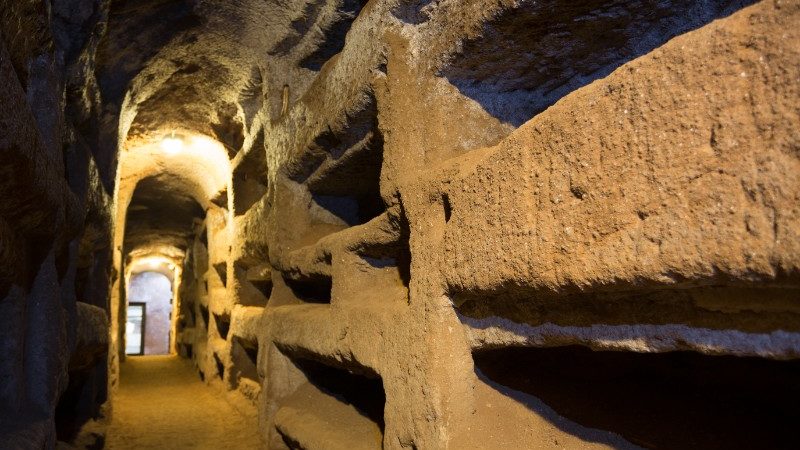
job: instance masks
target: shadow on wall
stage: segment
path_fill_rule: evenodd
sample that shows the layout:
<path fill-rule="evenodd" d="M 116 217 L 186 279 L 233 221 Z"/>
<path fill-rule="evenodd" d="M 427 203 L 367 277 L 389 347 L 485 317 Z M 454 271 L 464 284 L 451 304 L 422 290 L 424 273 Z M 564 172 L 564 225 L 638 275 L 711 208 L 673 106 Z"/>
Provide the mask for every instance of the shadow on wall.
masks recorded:
<path fill-rule="evenodd" d="M 554 104 L 569 93 L 608 75 L 622 65 L 659 47 L 674 37 L 705 25 L 716 19 L 727 16 L 755 1 L 748 0 L 646 0 L 623 2 L 616 0 L 560 0 L 549 2 L 524 1 L 522 7 L 506 11 L 487 23 L 479 37 L 465 42 L 462 50 L 439 72 L 464 95 L 478 102 L 486 112 L 503 122 L 518 126 Z"/>
<path fill-rule="evenodd" d="M 168 277 L 159 272 L 139 272 L 131 276 L 128 292 L 128 304 L 129 312 L 126 327 L 126 353 L 151 355 L 166 354 L 170 352 L 169 348 L 172 306 L 172 284 Z M 140 304 L 145 306 L 140 310 L 145 314 L 137 316 L 137 308 Z"/>
<path fill-rule="evenodd" d="M 634 444 L 647 448 L 680 449 L 705 448 L 709 449 L 796 448 L 797 425 L 800 415 L 796 407 L 800 400 L 800 361 L 779 361 L 756 358 L 725 356 L 710 356 L 689 352 L 675 352 L 656 354 L 598 351 L 576 346 L 553 348 L 509 348 L 476 352 L 474 358 L 478 378 L 494 389 L 544 416 L 557 426 L 565 426 L 558 415 L 587 427 L 615 432 Z"/>

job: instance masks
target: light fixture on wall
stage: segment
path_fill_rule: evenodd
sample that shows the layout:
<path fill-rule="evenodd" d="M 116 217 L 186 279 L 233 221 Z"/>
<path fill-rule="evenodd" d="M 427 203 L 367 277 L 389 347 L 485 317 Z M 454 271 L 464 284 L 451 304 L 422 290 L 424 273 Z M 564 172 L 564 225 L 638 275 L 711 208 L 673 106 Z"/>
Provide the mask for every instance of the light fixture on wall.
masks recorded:
<path fill-rule="evenodd" d="M 161 142 L 161 147 L 164 152 L 169 155 L 174 155 L 181 152 L 183 148 L 184 144 L 183 140 L 180 138 L 175 136 L 175 132 L 173 131 L 170 136 L 163 138 Z"/>

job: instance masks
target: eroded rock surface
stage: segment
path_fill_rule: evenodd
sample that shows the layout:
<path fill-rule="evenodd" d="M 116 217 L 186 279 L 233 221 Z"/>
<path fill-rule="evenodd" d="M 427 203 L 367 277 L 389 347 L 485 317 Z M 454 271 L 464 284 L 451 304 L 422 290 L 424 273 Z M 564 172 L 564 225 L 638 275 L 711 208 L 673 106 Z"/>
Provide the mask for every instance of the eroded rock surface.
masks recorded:
<path fill-rule="evenodd" d="M 4 3 L 0 55 L 0 145 L 4 151 L 0 221 L 1 347 L 9 357 L 0 364 L 0 406 L 15 417 L 0 432 L 3 442 L 44 444 L 75 439 L 82 422 L 98 416 L 108 388 L 114 393 L 125 348 L 127 282 L 147 269 L 168 275 L 175 290 L 170 344 L 218 394 L 258 412 L 261 443 L 273 449 L 388 448 L 791 448 L 797 415 L 800 332 L 800 3 L 794 0 L 639 1 L 401 0 L 74 1 L 47 8 L 34 0 Z"/>

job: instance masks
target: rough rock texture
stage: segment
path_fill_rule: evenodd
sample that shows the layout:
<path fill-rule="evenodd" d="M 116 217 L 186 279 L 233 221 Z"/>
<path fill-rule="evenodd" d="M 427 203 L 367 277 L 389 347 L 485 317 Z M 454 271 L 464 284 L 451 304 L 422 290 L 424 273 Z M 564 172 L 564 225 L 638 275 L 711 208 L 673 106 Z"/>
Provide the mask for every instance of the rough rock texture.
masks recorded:
<path fill-rule="evenodd" d="M 187 253 L 182 299 L 195 302 L 181 351 L 192 356 L 202 374 L 254 399 L 261 411 L 262 430 L 270 448 L 428 448 L 659 447 L 789 445 L 791 427 L 778 413 L 748 426 L 751 395 L 773 398 L 775 411 L 789 411 L 779 395 L 796 398 L 798 390 L 778 373 L 796 373 L 800 352 L 798 194 L 798 29 L 800 14 L 797 2 L 642 2 L 439 2 L 310 2 L 292 18 L 292 31 L 270 52 L 258 82 L 268 86 L 309 66 L 318 31 L 341 51 L 321 65 L 310 84 L 287 83 L 282 91 L 268 90 L 233 162 L 228 204 L 216 204 L 227 218 L 223 231 L 209 218 Z M 361 8 L 344 36 L 338 26 L 311 25 L 335 5 L 343 11 Z M 752 380 L 780 379 L 769 394 L 730 371 L 751 371 Z M 628 398 L 603 376 L 636 387 L 639 400 Z M 534 371 L 539 362 L 567 378 L 556 382 Z M 725 380 L 723 390 L 705 390 L 696 378 Z M 674 358 L 686 367 L 675 374 L 666 369 Z M 604 351 L 585 358 L 576 345 Z M 568 392 L 596 384 L 579 399 Z M 586 368 L 614 364 L 620 358 L 618 371 Z M 677 381 L 669 390 L 657 386 L 670 376 Z M 252 381 L 260 382 L 260 394 L 254 398 Z M 650 423 L 631 426 L 643 414 Z"/>
<path fill-rule="evenodd" d="M 796 434 L 800 335 L 800 2 L 793 0 L 548 1 L 514 0 L 235 0 L 73 1 L 49 10 L 33 0 L 14 4 L 3 17 L 2 77 L 14 82 L 1 91 L 4 159 L 0 235 L 3 263 L 0 343 L 15 362 L 0 364 L 0 396 L 10 409 L 38 408 L 3 436 L 53 442 L 48 415 L 66 386 L 67 350 L 75 347 L 75 324 L 97 316 L 75 308 L 75 299 L 106 308 L 109 319 L 108 381 L 113 393 L 123 359 L 128 280 L 143 270 L 162 272 L 174 282 L 171 350 L 191 360 L 205 383 L 259 412 L 258 431 L 268 449 L 381 448 L 791 448 Z M 29 349 L 29 335 L 43 342 Z"/>
<path fill-rule="evenodd" d="M 0 2 L 0 155 L 0 268 L 0 429 L 0 448 L 52 448 L 57 440 L 71 440 L 83 422 L 98 415 L 107 397 L 107 378 L 109 287 L 111 267 L 111 193 L 103 187 L 93 149 L 80 129 L 80 124 L 90 112 L 90 103 L 98 102 L 89 75 L 106 4 L 102 2 L 73 2 L 6 1 Z"/>

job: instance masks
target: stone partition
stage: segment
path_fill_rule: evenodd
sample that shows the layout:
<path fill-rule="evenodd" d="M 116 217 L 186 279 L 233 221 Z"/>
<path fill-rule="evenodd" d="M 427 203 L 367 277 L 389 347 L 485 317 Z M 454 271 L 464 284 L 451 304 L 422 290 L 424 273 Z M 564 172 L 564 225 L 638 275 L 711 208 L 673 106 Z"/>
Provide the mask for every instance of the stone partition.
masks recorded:
<path fill-rule="evenodd" d="M 798 179 L 798 72 L 800 9 L 796 2 L 662 2 L 656 7 L 595 2 L 369 2 L 362 6 L 334 1 L 313 3 L 289 15 L 292 27 L 263 62 L 263 108 L 254 114 L 233 169 L 226 292 L 208 293 L 209 315 L 200 292 L 194 317 L 209 317 L 207 340 L 196 325 L 194 357 L 207 380 L 211 373 L 258 406 L 269 448 L 524 448 L 738 446 L 757 440 L 780 448 L 790 437 L 791 400 L 799 394 L 789 375 L 800 371 Z M 339 53 L 320 64 L 320 48 L 344 28 L 349 27 Z M 750 423 L 753 396 L 774 399 L 772 413 Z M 206 244 L 197 239 L 187 264 L 205 266 Z M 183 281 L 197 287 L 222 272 L 210 270 Z M 335 7 L 358 18 L 330 22 Z M 312 78 L 283 78 L 294 70 Z"/>
<path fill-rule="evenodd" d="M 0 211 L 0 346 L 0 431 L 0 443 L 52 446 L 57 438 L 77 445 L 76 433 L 116 388 L 125 324 L 125 278 L 137 261 L 158 257 L 175 277 L 174 352 L 192 360 L 202 381 L 245 411 L 257 410 L 267 449 L 793 448 L 800 388 L 800 2 L 793 0 L 540 1 L 524 0 L 243 0 L 223 2 L 167 0 L 69 2 L 51 6 L 32 0 L 0 9 L 0 80 L 0 144 L 4 157 Z"/>

